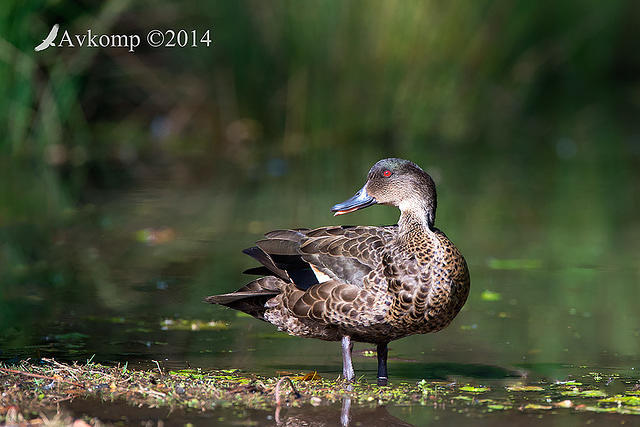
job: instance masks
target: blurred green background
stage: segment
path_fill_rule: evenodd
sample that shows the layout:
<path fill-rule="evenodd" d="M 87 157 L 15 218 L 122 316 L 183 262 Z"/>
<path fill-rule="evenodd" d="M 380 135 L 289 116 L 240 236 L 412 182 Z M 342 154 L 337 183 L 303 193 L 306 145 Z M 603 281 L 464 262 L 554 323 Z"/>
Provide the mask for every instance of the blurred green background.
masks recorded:
<path fill-rule="evenodd" d="M 397 221 L 398 211 L 381 206 L 334 219 L 328 208 L 354 194 L 374 161 L 389 156 L 412 159 L 433 175 L 439 190 L 438 226 L 457 244 L 469 263 L 473 287 L 466 307 L 449 329 L 435 335 L 411 337 L 392 344 L 391 355 L 411 362 L 392 361 L 391 374 L 422 378 L 439 362 L 506 366 L 580 363 L 595 366 L 637 366 L 640 359 L 640 202 L 640 3 L 632 1 L 450 1 L 217 1 L 211 2 L 111 0 L 73 3 L 60 1 L 2 2 L 0 15 L 0 359 L 51 354 L 65 358 L 95 355 L 102 360 L 161 357 L 206 366 L 231 366 L 269 372 L 298 364 L 339 372 L 339 348 L 323 342 L 284 337 L 268 325 L 201 302 L 204 296 L 236 289 L 250 280 L 239 273 L 254 264 L 239 252 L 272 228 L 337 224 L 385 224 Z M 211 47 L 139 49 L 57 48 L 33 51 L 55 23 L 72 34 L 144 34 L 153 29 L 211 30 Z M 230 327 L 220 331 L 163 331 L 159 326 L 165 318 L 224 320 Z"/>

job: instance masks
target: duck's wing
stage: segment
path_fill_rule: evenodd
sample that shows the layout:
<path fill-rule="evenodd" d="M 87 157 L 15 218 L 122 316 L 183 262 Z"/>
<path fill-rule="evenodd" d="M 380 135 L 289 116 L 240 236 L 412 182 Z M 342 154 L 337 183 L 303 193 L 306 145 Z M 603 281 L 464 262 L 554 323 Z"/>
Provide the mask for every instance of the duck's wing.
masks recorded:
<path fill-rule="evenodd" d="M 334 280 L 362 287 L 364 278 L 373 270 L 381 267 L 382 256 L 384 247 L 394 239 L 397 233 L 397 227 L 393 226 L 387 227 L 378 227 L 366 226 L 348 227 L 343 226 L 339 227 L 325 227 L 309 231 L 300 247 L 303 259 Z"/>
<path fill-rule="evenodd" d="M 276 307 L 280 304 L 299 319 L 308 319 L 328 325 L 337 325 L 344 324 L 347 319 L 357 320 L 357 311 L 367 307 L 357 307 L 352 303 L 358 296 L 361 290 L 355 286 L 334 280 L 329 280 L 318 284 L 304 291 L 292 286 L 285 287 L 281 296 L 281 300 L 274 299 L 266 303 L 266 307 Z"/>
<path fill-rule="evenodd" d="M 269 268 L 268 263 L 258 260 L 276 275 L 282 277 L 281 271 L 285 271 L 289 279 L 301 290 L 305 290 L 314 285 L 330 280 L 362 287 L 364 277 L 381 265 L 382 249 L 396 236 L 397 226 L 377 227 L 362 227 L 334 226 L 318 228 L 313 230 L 278 230 L 265 234 L 266 239 L 256 242 L 257 248 L 271 260 L 275 268 Z"/>
<path fill-rule="evenodd" d="M 328 325 L 339 325 L 347 321 L 352 323 L 362 316 L 361 311 L 366 312 L 367 319 L 376 319 L 382 315 L 372 310 L 373 296 L 368 296 L 364 304 L 353 304 L 354 299 L 363 292 L 364 278 L 372 271 L 383 272 L 383 257 L 389 257 L 382 249 L 396 237 L 397 226 L 382 227 L 325 227 L 312 230 L 303 229 L 293 230 L 277 230 L 266 234 L 264 239 L 256 242 L 256 246 L 243 251 L 260 262 L 261 266 L 247 270 L 246 273 L 264 276 L 250 283 L 236 292 L 208 297 L 207 302 L 225 305 L 248 313 L 260 319 L 269 321 L 293 333 L 288 318 L 291 314 L 300 319 L 305 318 Z M 281 316 L 277 315 L 278 310 L 273 310 L 269 318 L 265 319 L 265 310 L 281 307 Z"/>

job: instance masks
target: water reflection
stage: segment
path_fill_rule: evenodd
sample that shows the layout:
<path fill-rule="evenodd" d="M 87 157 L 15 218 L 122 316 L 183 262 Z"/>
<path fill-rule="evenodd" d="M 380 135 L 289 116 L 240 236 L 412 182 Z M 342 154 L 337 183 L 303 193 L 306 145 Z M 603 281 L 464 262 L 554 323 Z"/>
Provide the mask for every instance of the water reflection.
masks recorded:
<path fill-rule="evenodd" d="M 309 426 L 334 426 L 339 425 L 343 427 L 356 426 L 392 426 L 405 427 L 414 425 L 406 422 L 390 414 L 386 408 L 382 406 L 368 407 L 352 406 L 350 396 L 344 396 L 342 400 L 342 407 L 330 406 L 326 407 L 310 407 L 306 406 L 301 408 L 276 409 L 275 421 L 277 426 L 298 426 L 302 425 Z"/>
<path fill-rule="evenodd" d="M 348 426 L 350 421 L 351 398 L 347 396 L 346 395 L 343 399 L 342 408 L 340 417 L 341 425 L 344 427 Z M 350 385 L 349 388 L 349 392 L 351 388 L 351 386 Z"/>
<path fill-rule="evenodd" d="M 94 398 L 70 400 L 62 403 L 62 408 L 77 418 L 90 414 L 98 418 L 105 423 L 153 425 L 162 423 L 166 425 L 204 424 L 243 425 L 306 426 L 320 427 L 325 426 L 362 426 L 381 427 L 392 426 L 405 427 L 413 425 L 391 414 L 386 408 L 381 406 L 373 407 L 351 406 L 351 398 L 344 397 L 342 407 L 338 405 L 320 406 L 315 407 L 306 404 L 301 407 L 278 408 L 273 412 L 266 410 L 221 408 L 208 412 L 192 411 L 176 408 L 168 413 L 165 409 L 132 406 L 123 400 L 118 400 L 107 402 Z"/>

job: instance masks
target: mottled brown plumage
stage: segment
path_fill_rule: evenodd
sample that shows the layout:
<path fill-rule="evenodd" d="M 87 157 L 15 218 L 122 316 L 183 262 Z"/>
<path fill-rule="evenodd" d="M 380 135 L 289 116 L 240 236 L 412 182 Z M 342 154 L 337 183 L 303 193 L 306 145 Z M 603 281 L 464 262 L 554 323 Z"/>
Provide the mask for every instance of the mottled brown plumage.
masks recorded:
<path fill-rule="evenodd" d="M 351 340 L 378 344 L 379 383 L 386 383 L 386 355 L 388 342 L 408 335 L 438 331 L 447 326 L 457 314 L 467 299 L 470 283 L 466 262 L 458 250 L 443 232 L 434 227 L 436 204 L 435 184 L 429 175 L 412 162 L 399 159 L 383 159 L 371 168 L 365 186 L 352 198 L 332 208 L 336 215 L 349 212 L 378 203 L 397 206 L 402 211 L 397 225 L 381 227 L 371 226 L 333 226 L 314 229 L 280 230 L 272 231 L 245 252 L 259 261 L 265 267 L 252 272 L 267 274 L 233 293 L 208 297 L 207 302 L 227 305 L 269 322 L 291 335 L 343 342 L 344 372 L 346 377 L 353 377 L 350 358 Z"/>

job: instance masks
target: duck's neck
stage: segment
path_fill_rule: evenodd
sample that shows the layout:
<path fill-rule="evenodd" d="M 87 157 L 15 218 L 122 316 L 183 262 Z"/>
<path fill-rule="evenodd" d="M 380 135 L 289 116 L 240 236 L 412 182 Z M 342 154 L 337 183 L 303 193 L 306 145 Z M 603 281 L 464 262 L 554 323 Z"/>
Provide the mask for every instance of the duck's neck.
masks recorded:
<path fill-rule="evenodd" d="M 399 207 L 401 211 L 401 214 L 398 223 L 400 234 L 406 236 L 425 233 L 429 233 L 434 229 L 435 213 L 435 206 L 421 201 L 421 202 L 401 204 Z"/>

